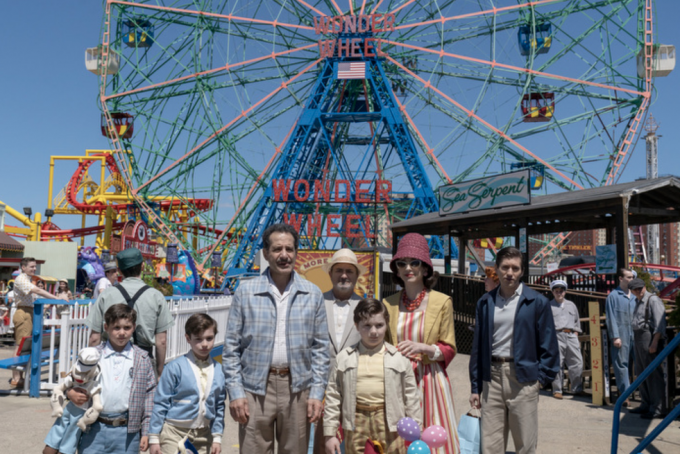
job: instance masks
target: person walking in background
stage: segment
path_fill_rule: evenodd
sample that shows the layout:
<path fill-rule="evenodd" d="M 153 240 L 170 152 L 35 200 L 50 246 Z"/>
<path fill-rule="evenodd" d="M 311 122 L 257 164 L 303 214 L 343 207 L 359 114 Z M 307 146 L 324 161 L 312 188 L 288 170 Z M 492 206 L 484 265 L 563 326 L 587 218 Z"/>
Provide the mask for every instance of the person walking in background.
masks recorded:
<path fill-rule="evenodd" d="M 329 367 L 329 348 L 328 329 L 323 294 L 317 286 L 301 278 L 294 270 L 299 240 L 297 231 L 289 224 L 273 224 L 263 232 L 263 255 L 269 266 L 262 276 L 241 282 L 233 297 L 229 315 L 223 351 L 223 367 L 229 399 L 229 407 L 232 418 L 239 423 L 239 450 L 245 454 L 273 454 L 276 439 L 279 454 L 300 454 L 306 452 L 310 437 L 310 424 L 320 420 Z"/>
<path fill-rule="evenodd" d="M 20 263 L 21 273 L 16 278 L 14 284 L 14 300 L 16 304 L 16 311 L 13 316 L 15 344 L 18 346 L 23 338 L 31 335 L 33 328 L 33 311 L 34 301 L 39 298 L 56 300 L 65 298 L 53 295 L 44 289 L 32 283 L 32 279 L 36 272 L 37 267 L 37 263 L 35 259 L 31 257 L 24 257 Z M 10 388 L 20 388 L 24 386 L 23 372 L 13 368 L 12 373 L 13 378 L 10 381 Z"/>
<path fill-rule="evenodd" d="M 500 279 L 500 286 L 480 298 L 476 310 L 476 324 L 469 366 L 471 389 L 470 403 L 473 408 L 481 408 L 481 452 L 487 454 L 504 453 L 507 445 L 507 434 L 511 431 L 517 454 L 532 454 L 536 452 L 538 437 L 538 401 L 540 388 L 554 380 L 559 368 L 559 350 L 551 308 L 547 299 L 521 282 L 524 271 L 522 253 L 514 247 L 506 247 L 497 252 L 496 259 L 496 271 Z"/>
<path fill-rule="evenodd" d="M 340 454 L 340 443 L 335 433 L 342 424 L 347 441 L 347 450 L 349 454 L 363 453 L 368 439 L 380 445 L 381 452 L 392 454 L 405 454 L 405 441 L 397 433 L 397 424 L 402 417 L 409 417 L 422 424 L 420 394 L 410 361 L 384 339 L 389 325 L 389 315 L 383 303 L 375 299 L 362 299 L 353 312 L 353 321 L 360 335 L 360 342 L 341 351 L 337 357 L 337 367 L 332 371 L 327 390 L 324 429 L 326 437 L 326 454 Z"/>
<path fill-rule="evenodd" d="M 68 285 L 68 281 L 65 279 L 59 279 L 57 289 L 56 295 L 60 297 L 64 297 L 68 300 L 72 300 L 73 296 L 70 290 Z"/>
<path fill-rule="evenodd" d="M 146 285 L 141 278 L 143 266 L 143 257 L 140 250 L 136 248 L 128 248 L 117 254 L 116 259 L 124 279 L 120 284 L 107 288 L 92 305 L 85 323 L 91 330 L 89 341 L 89 346 L 98 346 L 102 340 L 101 336 L 104 320 L 104 314 L 108 308 L 115 304 L 124 303 L 135 309 L 138 315 L 136 329 L 133 338 L 133 343 L 147 352 L 153 360 L 155 356 L 155 369 L 158 377 L 162 372 L 165 362 L 167 343 L 167 332 L 174 322 L 165 299 L 160 292 Z"/>
<path fill-rule="evenodd" d="M 99 279 L 95 287 L 93 295 L 93 299 L 97 299 L 102 292 L 107 288 L 118 283 L 118 268 L 116 263 L 112 261 L 113 262 L 107 262 L 104 266 L 105 276 Z"/>
<path fill-rule="evenodd" d="M 329 348 L 330 357 L 329 376 L 332 375 L 338 353 L 348 347 L 355 345 L 361 340 L 353 319 L 354 310 L 361 299 L 355 292 L 356 284 L 360 275 L 366 271 L 365 267 L 359 264 L 356 255 L 349 249 L 344 248 L 335 252 L 331 259 L 324 264 L 323 269 L 329 274 L 333 288 L 324 293 L 325 304 L 329 337 L 330 341 Z M 323 418 L 315 424 L 314 443 L 314 454 L 325 454 L 325 440 L 323 430 Z"/>
<path fill-rule="evenodd" d="M 631 291 L 635 296 L 636 300 L 631 326 L 634 334 L 635 350 L 634 362 L 636 376 L 640 375 L 654 360 L 658 354 L 664 347 L 666 325 L 664 304 L 657 295 L 648 291 L 642 279 L 636 278 L 630 282 L 629 287 Z M 646 419 L 662 418 L 666 413 L 666 407 L 664 373 L 662 367 L 657 367 L 640 386 L 641 405 L 629 412 L 640 414 L 641 418 Z"/>
<path fill-rule="evenodd" d="M 556 331 L 559 350 L 559 371 L 552 383 L 553 398 L 563 399 L 563 370 L 565 362 L 568 370 L 572 394 L 579 394 L 583 392 L 582 383 L 583 359 L 578 335 L 582 333 L 578 310 L 575 304 L 565 298 L 568 286 L 564 280 L 554 280 L 550 286 L 554 298 L 550 302 Z"/>
<path fill-rule="evenodd" d="M 383 300 L 389 314 L 391 341 L 403 355 L 411 360 L 422 398 L 423 418 L 424 426 L 441 425 L 449 435 L 446 445 L 438 450 L 441 454 L 455 454 L 460 450 L 457 429 L 452 386 L 445 369 L 456 354 L 452 298 L 433 290 L 439 274 L 433 270 L 427 241 L 421 234 L 409 233 L 400 239 L 397 251 L 390 263 L 394 282 L 405 289 Z"/>
<path fill-rule="evenodd" d="M 634 278 L 633 272 L 626 268 L 620 268 L 617 273 L 619 284 L 606 298 L 606 323 L 611 344 L 611 354 L 617 388 L 620 396 L 630 385 L 630 379 L 629 364 L 632 364 L 633 344 L 633 332 L 631 326 L 633 312 L 635 305 L 635 297 L 629 289 L 629 284 Z M 630 406 L 627 398 L 623 404 L 624 408 Z"/>

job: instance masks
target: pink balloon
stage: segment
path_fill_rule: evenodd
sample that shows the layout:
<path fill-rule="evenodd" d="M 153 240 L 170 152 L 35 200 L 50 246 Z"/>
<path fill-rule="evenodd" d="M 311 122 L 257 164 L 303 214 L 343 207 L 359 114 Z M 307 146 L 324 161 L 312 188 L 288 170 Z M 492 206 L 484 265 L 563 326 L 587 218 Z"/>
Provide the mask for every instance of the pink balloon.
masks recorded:
<path fill-rule="evenodd" d="M 432 425 L 423 431 L 421 435 L 421 440 L 425 442 L 431 449 L 439 448 L 445 445 L 448 439 L 448 435 L 446 431 L 442 426 L 436 425 Z"/>

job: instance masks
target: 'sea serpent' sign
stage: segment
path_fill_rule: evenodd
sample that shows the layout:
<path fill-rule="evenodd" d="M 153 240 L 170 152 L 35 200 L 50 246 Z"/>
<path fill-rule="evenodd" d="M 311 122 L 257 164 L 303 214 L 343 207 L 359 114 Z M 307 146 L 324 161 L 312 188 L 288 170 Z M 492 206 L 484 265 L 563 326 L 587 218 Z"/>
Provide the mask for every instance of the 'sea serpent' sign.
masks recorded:
<path fill-rule="evenodd" d="M 529 184 L 530 173 L 528 169 L 520 171 L 441 187 L 439 191 L 440 201 L 439 215 L 444 215 L 516 205 L 527 204 L 531 203 L 531 196 Z"/>

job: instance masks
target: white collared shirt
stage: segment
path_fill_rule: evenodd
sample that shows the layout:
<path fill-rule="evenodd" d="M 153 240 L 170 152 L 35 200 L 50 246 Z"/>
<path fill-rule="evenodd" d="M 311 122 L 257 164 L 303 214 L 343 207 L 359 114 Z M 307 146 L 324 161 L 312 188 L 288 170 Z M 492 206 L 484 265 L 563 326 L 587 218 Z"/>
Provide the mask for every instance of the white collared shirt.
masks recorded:
<path fill-rule="evenodd" d="M 102 352 L 101 359 L 99 363 L 101 368 L 102 396 L 103 414 L 112 414 L 123 413 L 127 411 L 129 406 L 129 400 L 132 383 L 132 377 L 134 361 L 134 352 L 131 343 L 128 343 L 121 352 L 116 352 L 112 347 L 108 340 Z"/>
<path fill-rule="evenodd" d="M 517 304 L 520 298 L 523 288 L 523 284 L 521 283 L 511 297 L 507 299 L 501 296 L 500 288 L 498 289 L 495 301 L 494 316 L 494 325 L 492 351 L 492 356 L 508 358 L 512 358 L 514 353 L 514 348 L 512 343 L 514 328 L 514 321 L 516 313 Z"/>
<path fill-rule="evenodd" d="M 276 305 L 277 315 L 277 319 L 274 344 L 272 362 L 271 367 L 278 368 L 287 368 L 289 364 L 287 355 L 286 334 L 286 325 L 288 308 L 290 293 L 290 289 L 292 282 L 292 275 L 283 292 L 284 293 L 280 293 L 276 285 L 273 281 L 269 272 L 266 273 L 269 283 L 271 292 L 274 296 Z"/>
<path fill-rule="evenodd" d="M 345 329 L 347 318 L 350 312 L 350 307 L 349 300 L 342 301 L 336 298 L 333 304 L 333 313 L 335 326 L 334 327 L 336 340 L 336 344 L 339 346 L 341 345 L 342 339 Z"/>

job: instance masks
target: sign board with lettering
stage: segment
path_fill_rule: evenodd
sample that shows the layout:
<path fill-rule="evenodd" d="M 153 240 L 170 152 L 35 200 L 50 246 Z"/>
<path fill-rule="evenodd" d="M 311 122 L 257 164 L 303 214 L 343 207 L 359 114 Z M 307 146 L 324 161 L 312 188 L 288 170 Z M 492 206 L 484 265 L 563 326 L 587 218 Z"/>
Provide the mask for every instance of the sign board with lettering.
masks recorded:
<path fill-rule="evenodd" d="M 609 245 L 600 245 L 596 246 L 596 274 L 615 274 L 617 271 L 617 259 L 616 244 L 611 244 Z"/>
<path fill-rule="evenodd" d="M 598 302 L 588 302 L 589 312 L 590 338 L 591 356 L 591 373 L 592 401 L 593 405 L 602 406 L 604 401 L 604 386 L 603 365 L 602 356 L 603 356 L 600 327 L 600 307 Z"/>
<path fill-rule="evenodd" d="M 149 230 L 145 222 L 140 221 L 127 221 L 123 227 L 120 235 L 112 234 L 111 241 L 111 254 L 116 254 L 125 249 L 134 247 L 140 250 L 144 258 L 151 259 L 156 259 L 156 253 L 157 243 L 149 239 Z"/>
<path fill-rule="evenodd" d="M 529 182 L 530 174 L 529 169 L 515 172 L 444 186 L 439 189 L 440 207 L 439 214 L 442 216 L 457 213 L 490 209 L 508 206 L 531 204 L 531 194 Z"/>
<path fill-rule="evenodd" d="M 323 265 L 330 260 L 336 251 L 330 250 L 299 250 L 297 254 L 294 270 L 306 279 L 319 287 L 323 293 L 332 289 L 332 285 L 329 274 L 323 270 Z M 371 298 L 378 294 L 378 283 L 376 269 L 379 262 L 379 254 L 371 252 L 355 252 L 359 264 L 364 267 L 364 271 L 360 274 L 355 287 L 355 293 L 361 297 L 367 297 Z"/>

